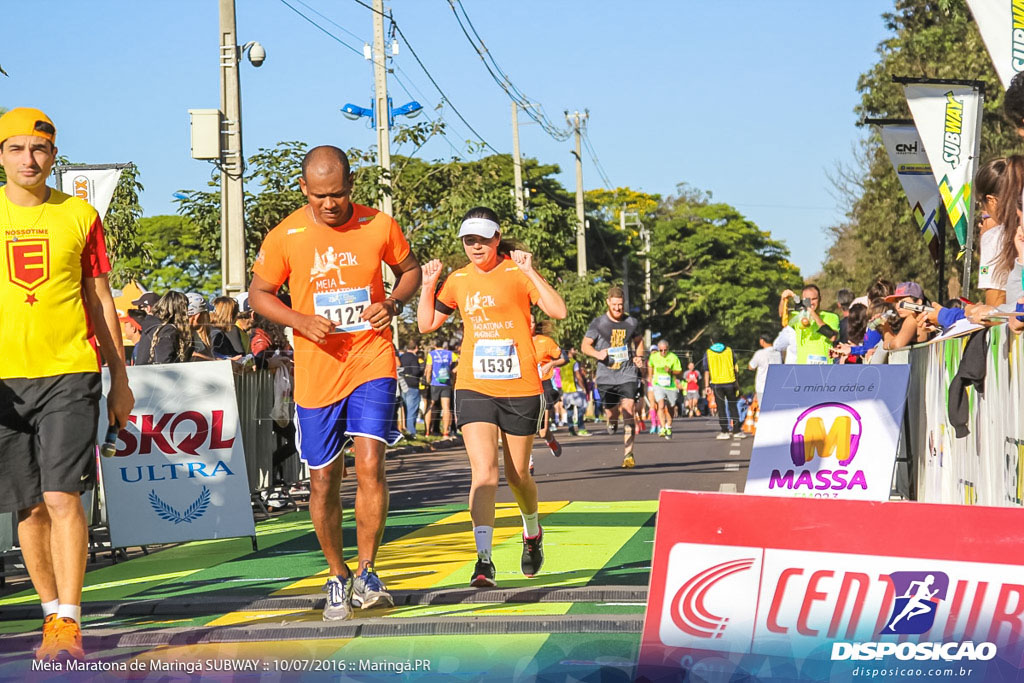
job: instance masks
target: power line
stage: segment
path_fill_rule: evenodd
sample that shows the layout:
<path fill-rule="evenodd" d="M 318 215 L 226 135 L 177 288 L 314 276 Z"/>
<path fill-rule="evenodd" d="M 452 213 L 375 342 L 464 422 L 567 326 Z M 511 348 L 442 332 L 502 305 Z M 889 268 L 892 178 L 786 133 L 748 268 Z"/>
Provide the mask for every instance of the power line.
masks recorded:
<path fill-rule="evenodd" d="M 586 128 L 584 127 L 582 131 L 582 140 L 602 181 L 608 189 L 613 189 L 614 187 L 610 181 L 599 160 L 591 142 Z"/>
<path fill-rule="evenodd" d="M 354 33 L 343 26 L 337 23 L 302 0 L 294 0 L 322 18 L 330 24 L 334 26 L 350 36 L 358 40 L 364 44 L 368 42 L 362 37 Z"/>
<path fill-rule="evenodd" d="M 545 114 L 542 106 L 531 101 L 522 91 L 518 89 L 508 76 L 500 67 L 493 56 L 487 48 L 468 15 L 461 0 L 447 0 L 450 7 L 464 35 L 480 58 L 491 77 L 514 102 L 523 109 L 526 114 L 537 123 L 554 139 L 560 141 L 567 140 L 573 132 L 556 127 Z M 456 3 L 462 12 L 461 18 L 456 7 Z M 470 36 L 469 30 L 477 40 Z"/>
<path fill-rule="evenodd" d="M 372 11 L 388 18 L 418 64 L 442 98 L 442 102 L 446 102 L 453 112 L 483 145 L 496 154 L 502 154 L 498 150 L 479 134 L 461 113 L 439 85 L 418 55 L 398 24 L 391 15 L 380 12 L 362 0 L 353 0 L 358 4 Z"/>
<path fill-rule="evenodd" d="M 292 5 L 286 0 L 279 0 L 285 5 L 308 22 L 340 44 L 344 46 L 361 57 L 363 55 L 362 51 L 350 45 L 326 29 Z"/>

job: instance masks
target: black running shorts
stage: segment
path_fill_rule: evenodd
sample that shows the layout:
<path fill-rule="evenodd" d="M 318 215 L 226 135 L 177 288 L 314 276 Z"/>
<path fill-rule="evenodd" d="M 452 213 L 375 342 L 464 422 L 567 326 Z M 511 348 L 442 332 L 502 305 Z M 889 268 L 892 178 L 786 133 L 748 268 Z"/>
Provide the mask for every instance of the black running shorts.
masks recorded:
<path fill-rule="evenodd" d="M 100 373 L 75 373 L 42 378 L 0 380 L 0 512 L 13 512 L 29 508 L 41 502 L 45 491 L 79 493 L 91 488 L 95 480 L 96 437 L 101 393 Z"/>
<path fill-rule="evenodd" d="M 617 407 L 623 399 L 628 400 L 635 400 L 637 388 L 637 384 L 634 380 L 626 383 L 614 385 L 599 384 L 597 387 L 600 395 L 603 407 L 607 409 Z"/>
<path fill-rule="evenodd" d="M 455 409 L 457 426 L 461 428 L 467 424 L 475 422 L 484 422 L 497 425 L 505 433 L 515 436 L 528 436 L 536 433 L 539 429 L 540 420 L 545 408 L 545 402 L 542 395 L 523 397 L 495 397 L 469 390 L 455 390 Z"/>
<path fill-rule="evenodd" d="M 553 385 L 551 379 L 542 381 L 543 394 L 546 402 L 549 408 L 555 403 L 560 400 L 560 393 Z"/>
<path fill-rule="evenodd" d="M 429 400 L 432 402 L 443 398 L 452 399 L 453 391 L 451 386 L 430 385 L 429 390 Z"/>

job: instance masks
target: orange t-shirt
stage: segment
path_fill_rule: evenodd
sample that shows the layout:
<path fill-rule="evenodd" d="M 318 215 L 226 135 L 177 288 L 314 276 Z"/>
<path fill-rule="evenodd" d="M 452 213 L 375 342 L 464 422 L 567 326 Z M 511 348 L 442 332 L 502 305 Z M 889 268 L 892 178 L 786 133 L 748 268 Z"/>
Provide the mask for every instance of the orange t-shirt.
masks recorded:
<path fill-rule="evenodd" d="M 471 264 L 453 272 L 445 281 L 437 297 L 438 301 L 451 310 L 458 309 L 465 323 L 459 370 L 455 385 L 456 390 L 469 390 L 495 397 L 519 397 L 540 395 L 542 389 L 530 328 L 530 308 L 539 300 L 540 294 L 533 282 L 507 257 L 489 272 L 482 272 Z"/>
<path fill-rule="evenodd" d="M 380 261 L 396 266 L 409 256 L 411 248 L 394 218 L 369 207 L 353 204 L 353 216 L 342 226 L 334 228 L 316 222 L 306 205 L 295 211 L 267 234 L 253 268 L 255 274 L 278 287 L 288 281 L 293 309 L 306 315 L 319 314 L 337 323 L 336 332 L 328 335 L 325 345 L 295 335 L 295 403 L 305 408 L 318 408 L 338 402 L 359 386 L 374 379 L 396 377 L 396 363 L 390 327 L 376 332 L 361 321 L 359 315 L 368 305 L 386 299 Z"/>
<path fill-rule="evenodd" d="M 544 335 L 534 335 L 533 342 L 539 371 L 540 366 L 549 362 L 560 358 L 562 354 L 561 349 L 553 339 Z M 554 372 L 554 368 L 551 368 L 547 373 L 541 376 L 542 382 L 552 379 Z"/>

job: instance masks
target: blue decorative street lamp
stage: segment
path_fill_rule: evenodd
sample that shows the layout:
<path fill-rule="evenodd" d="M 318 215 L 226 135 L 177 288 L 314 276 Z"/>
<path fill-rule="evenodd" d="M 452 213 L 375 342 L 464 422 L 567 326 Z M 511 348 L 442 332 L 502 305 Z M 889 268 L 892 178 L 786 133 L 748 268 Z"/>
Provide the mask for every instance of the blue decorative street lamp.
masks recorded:
<path fill-rule="evenodd" d="M 414 118 L 422 112 L 422 106 L 416 101 L 411 101 L 397 108 L 392 107 L 392 98 L 388 97 L 388 121 L 389 127 L 394 126 L 394 118 L 397 116 L 405 116 L 410 118 Z M 351 103 L 347 103 L 340 109 L 344 116 L 352 120 L 357 120 L 362 117 L 369 117 L 372 127 L 376 128 L 376 115 L 374 103 L 371 100 L 371 108 L 365 108 Z"/>

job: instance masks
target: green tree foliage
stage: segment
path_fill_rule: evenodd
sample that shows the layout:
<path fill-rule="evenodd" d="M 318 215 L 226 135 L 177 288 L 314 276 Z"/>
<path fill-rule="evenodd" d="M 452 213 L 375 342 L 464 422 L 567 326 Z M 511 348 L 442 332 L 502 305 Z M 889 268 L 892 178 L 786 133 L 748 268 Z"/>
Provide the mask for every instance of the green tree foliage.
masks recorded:
<path fill-rule="evenodd" d="M 143 274 L 136 280 L 148 290 L 162 293 L 172 289 L 183 292 L 195 291 L 211 294 L 219 292 L 221 283 L 219 258 L 209 248 L 207 237 L 195 223 L 182 216 L 165 215 L 143 218 L 138 221 L 138 239 L 149 249 L 149 259 L 145 261 L 138 256 L 125 262 L 125 267 Z"/>
<path fill-rule="evenodd" d="M 714 341 L 724 341 L 739 349 L 755 349 L 758 335 L 764 332 L 776 333 L 780 326 L 776 313 L 779 293 L 785 288 L 800 285 L 799 269 L 788 261 L 788 249 L 727 204 L 712 202 L 708 194 L 680 185 L 678 195 L 664 202 L 652 233 L 652 329 L 665 337 L 674 349 L 704 349 Z"/>
<path fill-rule="evenodd" d="M 1013 127 L 1001 115 L 1003 92 L 978 31 L 963 0 L 896 0 L 894 10 L 882 16 L 893 35 L 878 45 L 878 61 L 860 77 L 857 86 L 862 98 L 856 112 L 866 117 L 889 118 L 910 118 L 910 114 L 901 85 L 891 81 L 893 76 L 982 80 L 986 85 L 981 145 L 981 164 L 1020 146 Z M 919 281 L 929 293 L 944 297 L 946 292 L 937 292 L 937 272 L 877 131 L 869 130 L 856 168 L 842 169 L 835 178 L 838 192 L 850 204 L 846 220 L 830 229 L 833 241 L 824 264 L 820 285 L 829 291 L 846 286 L 861 294 L 875 277 Z M 959 248 L 949 228 L 946 254 L 947 276 L 962 268 L 962 262 L 953 260 Z"/>
<path fill-rule="evenodd" d="M 144 189 L 139 179 L 139 172 L 136 166 L 130 165 L 123 169 L 104 219 L 104 229 L 107 250 L 111 261 L 112 268 L 110 280 L 113 287 L 120 288 L 134 280 L 138 280 L 152 262 L 147 246 L 139 235 L 139 224 L 142 214 L 142 208 L 139 203 L 139 193 Z"/>

